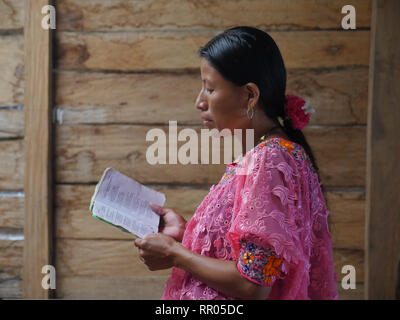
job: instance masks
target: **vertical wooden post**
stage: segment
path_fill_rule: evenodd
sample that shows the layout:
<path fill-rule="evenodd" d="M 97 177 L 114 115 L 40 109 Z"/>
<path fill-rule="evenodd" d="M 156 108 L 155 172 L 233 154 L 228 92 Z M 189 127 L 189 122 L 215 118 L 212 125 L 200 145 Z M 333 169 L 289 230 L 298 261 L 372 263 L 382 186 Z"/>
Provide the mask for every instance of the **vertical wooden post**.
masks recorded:
<path fill-rule="evenodd" d="M 400 34 L 400 0 L 374 0 L 372 13 L 370 71 L 367 142 L 367 172 L 365 260 L 365 299 L 394 299 L 399 286 L 400 250 L 400 110 Z"/>
<path fill-rule="evenodd" d="M 42 20 L 45 16 L 42 12 L 42 7 L 52 3 L 47 0 L 25 0 L 25 25 L 24 29 L 25 39 L 24 47 L 25 53 L 25 135 L 24 139 L 25 147 L 25 178 L 24 185 L 25 199 L 24 248 L 23 286 L 25 298 L 49 298 L 49 290 L 43 289 L 41 283 L 45 274 L 42 274 L 42 266 L 51 265 L 52 228 L 51 224 L 52 216 L 52 196 L 51 127 L 52 123 L 51 110 L 51 70 L 52 66 L 51 29 L 47 30 L 42 27 Z"/>

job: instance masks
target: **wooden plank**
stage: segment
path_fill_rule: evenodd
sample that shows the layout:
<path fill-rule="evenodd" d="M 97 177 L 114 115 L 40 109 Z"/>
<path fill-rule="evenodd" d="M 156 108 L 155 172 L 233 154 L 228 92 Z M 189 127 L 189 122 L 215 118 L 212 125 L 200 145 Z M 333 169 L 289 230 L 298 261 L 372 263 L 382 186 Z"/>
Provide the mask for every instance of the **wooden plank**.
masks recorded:
<path fill-rule="evenodd" d="M 252 26 L 277 30 L 340 28 L 341 14 L 341 8 L 348 3 L 343 0 L 329 1 L 329 6 L 325 1 L 311 0 L 300 0 L 296 1 L 288 0 L 242 0 L 207 3 L 203 1 L 196 2 L 181 0 L 152 0 L 148 1 L 128 0 L 93 0 L 87 1 L 67 0 L 65 1 L 57 1 L 57 8 L 59 19 L 58 26 L 60 30 L 88 31 L 111 30 L 130 30 L 140 28 L 185 29 L 189 28 L 198 29 L 222 29 L 237 25 L 248 25 L 250 21 Z M 356 0 L 351 3 L 356 8 L 357 16 L 357 27 L 370 27 L 370 1 L 362 0 Z"/>
<path fill-rule="evenodd" d="M 142 277 L 113 275 L 108 277 L 62 276 L 57 278 L 57 289 L 56 294 L 58 299 L 102 299 L 111 300 L 115 299 L 122 300 L 158 300 L 161 298 L 168 276 L 148 276 Z"/>
<path fill-rule="evenodd" d="M 24 39 L 22 34 L 11 34 L 9 35 L 0 35 L 0 70 L 3 70 L 0 74 L 0 106 L 10 106 L 23 105 L 24 99 Z M 1 18 L 0 23 L 1 25 Z"/>
<path fill-rule="evenodd" d="M 328 125 L 332 126 L 337 125 L 362 125 L 366 124 L 366 115 L 368 91 L 368 68 L 347 68 L 336 70 L 288 70 L 287 81 L 287 93 L 293 93 L 299 95 L 308 100 L 316 111 L 311 118 L 310 125 Z"/>
<path fill-rule="evenodd" d="M 365 295 L 366 299 L 400 299 L 400 239 L 399 235 L 400 225 L 400 217 L 399 213 L 400 201 L 398 194 L 400 182 L 400 169 L 399 165 L 400 153 L 400 143 L 398 132 L 400 125 L 399 101 L 400 97 L 398 86 L 400 79 L 400 43 L 397 30 L 400 30 L 400 2 L 392 0 L 382 1 L 378 0 L 373 2 L 372 37 L 370 71 L 370 90 L 368 111 L 367 168 L 366 234 L 366 286 Z"/>
<path fill-rule="evenodd" d="M 336 191 L 326 192 L 326 195 L 328 207 L 331 212 L 329 219 L 331 233 L 335 247 L 339 248 L 356 249 L 364 249 L 365 216 L 365 192 L 359 191 L 350 191 L 346 192 Z"/>
<path fill-rule="evenodd" d="M 146 149 L 151 143 L 145 140 L 148 130 L 155 127 L 143 126 L 112 125 L 102 126 L 81 125 L 77 126 L 56 126 L 57 143 L 55 148 L 56 164 L 56 182 L 97 182 L 106 167 L 112 167 L 143 183 L 167 183 L 208 184 L 212 181 L 217 183 L 225 170 L 225 165 L 210 165 L 194 164 L 190 166 L 177 164 L 160 164 L 150 165 L 146 159 Z M 164 132 L 168 133 L 168 127 L 159 126 Z"/>
<path fill-rule="evenodd" d="M 56 185 L 55 218 L 56 223 L 55 230 L 56 238 L 89 239 L 132 239 L 132 236 L 91 217 L 91 214 L 88 208 L 91 197 L 94 191 L 95 186 L 77 185 Z M 196 209 L 209 190 L 196 188 L 185 189 L 183 188 L 173 188 L 151 187 L 164 193 L 167 199 L 165 207 L 170 207 L 184 216 L 186 220 L 189 220 Z"/>
<path fill-rule="evenodd" d="M 24 181 L 23 183 L 24 175 L 24 142 L 21 138 L 16 140 L 0 140 L 0 164 L 1 162 L 0 171 L 0 190 L 22 190 L 24 187 Z"/>
<path fill-rule="evenodd" d="M 91 213 L 88 209 L 90 199 L 94 191 L 94 186 L 78 185 L 57 185 L 56 190 L 55 215 L 56 215 L 56 229 L 55 233 L 57 238 L 80 239 L 131 239 L 132 236 L 91 217 Z M 356 191 L 342 192 L 334 191 L 332 192 L 327 192 L 327 197 L 328 205 L 331 211 L 330 220 L 330 228 L 336 248 L 357 249 L 364 249 L 364 193 Z M 191 188 L 173 188 L 167 187 L 154 187 L 154 189 L 166 194 L 167 200 L 165 206 L 173 209 L 184 216 L 187 221 L 191 218 L 197 207 L 208 193 L 209 189 Z"/>
<path fill-rule="evenodd" d="M 20 108 L 13 108 L 1 109 L 0 107 L 0 138 L 20 138 L 24 136 L 24 111 Z"/>
<path fill-rule="evenodd" d="M 15 299 L 22 297 L 22 272 L 23 256 L 23 252 L 24 240 L 0 240 L 0 298 Z"/>
<path fill-rule="evenodd" d="M 333 248 L 333 258 L 335 267 L 335 271 L 338 277 L 338 283 L 341 284 L 342 278 L 346 275 L 341 273 L 343 266 L 348 265 L 354 266 L 355 270 L 356 278 L 356 283 L 364 283 L 364 250 L 343 249 L 339 249 Z"/>
<path fill-rule="evenodd" d="M 124 32 L 102 33 L 57 32 L 57 66 L 61 69 L 106 70 L 143 71 L 160 70 L 164 71 L 187 70 L 198 69 L 200 64 L 196 51 L 217 34 L 214 32 L 155 32 L 130 33 Z M 364 30 L 349 32 L 327 31 L 270 32 L 280 48 L 287 68 L 321 68 L 345 66 L 368 66 L 369 30 Z"/>
<path fill-rule="evenodd" d="M 0 226 L 10 228 L 23 228 L 24 224 L 24 198 L 15 196 L 0 196 Z"/>
<path fill-rule="evenodd" d="M 93 183 L 98 181 L 105 168 L 112 167 L 143 183 L 194 184 L 213 184 L 219 181 L 226 167 L 223 163 L 217 165 L 196 164 L 191 165 L 173 164 L 162 164 L 150 165 L 146 159 L 146 150 L 153 142 L 145 141 L 146 133 L 155 126 L 109 125 L 81 125 L 77 126 L 59 125 L 56 128 L 57 143 L 55 149 L 56 173 L 56 181 L 64 183 Z M 348 187 L 363 186 L 365 182 L 365 127 L 318 127 L 305 129 L 305 133 L 314 151 L 319 164 L 323 183 L 327 186 L 333 186 Z M 169 128 L 161 125 L 158 128 L 168 134 Z M 201 128 L 193 127 L 199 134 Z M 178 148 L 184 143 L 180 141 Z"/>
<path fill-rule="evenodd" d="M 149 122 L 158 123 L 167 122 L 171 115 L 180 123 L 200 123 L 199 111 L 193 105 L 201 87 L 200 74 L 120 74 L 116 73 L 106 74 L 102 73 L 70 72 L 61 71 L 56 74 L 56 90 L 55 104 L 63 113 L 62 119 L 63 123 L 125 123 L 129 122 L 142 123 Z M 185 90 L 179 90 L 183 85 Z M 178 89 L 181 94 L 176 94 Z"/>
<path fill-rule="evenodd" d="M 22 265 L 23 261 L 23 257 L 24 241 L 22 240 L 0 240 L 0 265 L 3 271 L 6 270 L 13 276 L 16 276 L 20 274 L 20 269 Z"/>
<path fill-rule="evenodd" d="M 23 137 L 24 133 L 24 118 L 22 108 L 16 106 L 22 106 L 24 102 L 24 50 L 23 35 L 19 34 L 11 34 L 9 35 L 0 35 L 0 70 L 3 70 L 0 74 L 0 138 L 8 138 Z M 0 1 L 0 28 L 1 31 L 3 21 L 1 17 L 7 10 L 2 11 L 1 7 L 9 6 L 6 8 L 12 8 L 12 4 L 4 1 Z M 16 1 L 18 4 L 20 1 Z"/>
<path fill-rule="evenodd" d="M 132 235 L 131 240 L 86 240 L 64 239 L 57 239 L 56 246 L 56 268 L 58 276 L 89 276 L 93 277 L 108 276 L 135 276 L 139 277 L 153 275 L 155 276 L 168 275 L 171 270 L 149 271 L 145 265 L 139 259 L 139 251 L 134 245 L 134 238 Z"/>
<path fill-rule="evenodd" d="M 56 73 L 56 91 L 55 104 L 62 114 L 60 121 L 65 124 L 92 123 L 168 123 L 171 113 L 180 124 L 201 124 L 199 112 L 194 106 L 194 102 L 201 88 L 200 76 L 198 72 L 194 74 L 126 74 L 114 73 L 61 71 Z M 343 125 L 366 124 L 366 113 L 368 82 L 368 68 L 347 68 L 339 70 L 289 70 L 287 93 L 295 93 L 309 99 L 316 111 L 311 118 L 310 125 Z M 177 88 L 185 88 L 176 95 Z"/>
<path fill-rule="evenodd" d="M 365 180 L 366 128 L 362 126 L 358 127 L 336 127 L 306 128 L 304 131 L 309 143 L 313 149 L 320 170 L 320 174 L 322 182 L 325 186 L 340 187 L 363 187 L 365 184 Z"/>
<path fill-rule="evenodd" d="M 123 300 L 140 300 L 144 299 L 153 300 L 159 300 L 164 290 L 165 283 L 168 277 L 166 276 L 154 277 L 150 276 L 142 277 L 127 276 L 123 277 L 118 277 L 114 276 L 110 277 L 70 277 L 66 276 L 57 278 L 57 299 L 105 299 L 110 300 L 114 299 Z M 362 300 L 364 293 L 364 283 L 356 283 L 356 289 L 352 289 L 344 290 L 338 282 L 339 300 Z"/>
<path fill-rule="evenodd" d="M 42 288 L 41 283 L 42 275 L 41 271 L 43 266 L 51 264 L 52 240 L 52 192 L 52 180 L 51 139 L 52 135 L 51 128 L 51 74 L 50 69 L 52 65 L 51 44 L 51 29 L 47 30 L 42 29 L 41 22 L 43 18 L 41 11 L 43 6 L 51 4 L 51 1 L 45 0 L 30 1 L 26 0 L 25 5 L 26 12 L 25 21 L 25 77 L 26 81 L 25 102 L 25 177 L 24 185 L 25 197 L 24 235 L 26 242 L 24 253 L 24 270 L 23 274 L 24 284 L 24 298 L 48 298 L 50 295 L 49 291 Z"/>
<path fill-rule="evenodd" d="M 137 277 L 156 276 L 166 276 L 170 274 L 171 269 L 155 271 L 149 271 L 145 265 L 139 259 L 138 250 L 134 245 L 132 240 L 101 240 L 57 239 L 57 249 L 56 264 L 57 274 L 59 277 L 68 276 L 75 276 L 95 277 L 100 278 L 118 275 L 118 277 L 133 276 Z M 338 275 L 338 281 L 340 282 L 342 278 L 341 270 L 344 265 L 354 265 L 356 272 L 356 282 L 363 282 L 364 276 L 364 250 L 334 249 L 334 258 L 335 270 Z"/>
<path fill-rule="evenodd" d="M 346 290 L 342 288 L 340 284 L 339 283 L 338 287 L 339 300 L 363 300 L 364 298 L 365 285 L 362 283 L 356 283 L 356 289 L 348 289 Z"/>
<path fill-rule="evenodd" d="M 21 278 L 7 278 L 1 279 L 0 277 L 0 299 L 18 299 L 22 298 L 22 282 Z"/>
<path fill-rule="evenodd" d="M 22 30 L 24 25 L 24 0 L 11 0 L 13 1 L 5 0 L 0 0 L 0 30 Z"/>

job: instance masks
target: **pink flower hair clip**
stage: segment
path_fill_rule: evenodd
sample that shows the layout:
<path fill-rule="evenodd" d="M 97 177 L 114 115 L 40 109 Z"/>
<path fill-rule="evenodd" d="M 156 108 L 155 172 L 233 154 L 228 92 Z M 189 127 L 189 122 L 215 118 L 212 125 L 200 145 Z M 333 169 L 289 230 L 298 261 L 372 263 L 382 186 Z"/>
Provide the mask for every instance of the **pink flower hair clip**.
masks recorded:
<path fill-rule="evenodd" d="M 286 117 L 290 119 L 292 123 L 294 129 L 301 130 L 308 125 L 310 120 L 311 114 L 315 112 L 315 109 L 311 108 L 309 102 L 298 96 L 292 94 L 288 94 L 285 98 L 286 98 L 286 102 L 284 108 L 285 113 Z"/>

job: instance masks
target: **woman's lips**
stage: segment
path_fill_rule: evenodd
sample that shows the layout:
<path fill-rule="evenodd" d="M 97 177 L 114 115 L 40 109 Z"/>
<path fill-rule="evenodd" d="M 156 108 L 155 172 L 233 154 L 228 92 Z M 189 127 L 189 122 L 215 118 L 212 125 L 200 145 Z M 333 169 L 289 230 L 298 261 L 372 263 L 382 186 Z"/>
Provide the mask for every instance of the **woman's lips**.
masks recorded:
<path fill-rule="evenodd" d="M 210 125 L 212 121 L 212 120 L 205 117 L 201 117 L 203 120 L 203 124 L 206 125 Z"/>

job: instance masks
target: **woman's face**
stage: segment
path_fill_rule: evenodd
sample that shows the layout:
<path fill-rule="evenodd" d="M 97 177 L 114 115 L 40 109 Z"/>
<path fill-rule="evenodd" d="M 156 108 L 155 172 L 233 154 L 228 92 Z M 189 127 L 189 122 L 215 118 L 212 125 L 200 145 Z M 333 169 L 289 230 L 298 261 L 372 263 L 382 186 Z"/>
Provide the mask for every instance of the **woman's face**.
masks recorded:
<path fill-rule="evenodd" d="M 203 124 L 210 129 L 216 128 L 220 131 L 225 128 L 230 129 L 232 133 L 235 128 L 245 129 L 248 124 L 248 119 L 246 114 L 248 103 L 248 93 L 241 87 L 237 86 L 225 79 L 216 69 L 211 66 L 205 58 L 201 58 L 201 72 L 202 88 L 196 100 L 195 107 L 201 111 L 201 116 L 203 120 Z"/>

